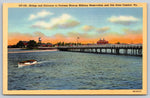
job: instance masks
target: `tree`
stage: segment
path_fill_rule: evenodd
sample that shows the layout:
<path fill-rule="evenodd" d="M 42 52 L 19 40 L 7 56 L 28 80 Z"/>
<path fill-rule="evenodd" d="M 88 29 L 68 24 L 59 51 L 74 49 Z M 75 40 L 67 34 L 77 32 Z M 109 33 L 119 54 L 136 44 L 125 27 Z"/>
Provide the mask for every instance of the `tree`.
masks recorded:
<path fill-rule="evenodd" d="M 27 48 L 32 49 L 37 47 L 38 46 L 36 42 L 37 41 L 31 40 L 28 42 Z"/>
<path fill-rule="evenodd" d="M 118 44 L 120 44 L 120 42 L 115 43 Z"/>
<path fill-rule="evenodd" d="M 20 48 L 24 48 L 25 46 L 23 42 L 21 41 L 19 41 L 16 45 L 16 47 Z"/>
<path fill-rule="evenodd" d="M 61 46 L 64 46 L 65 45 L 63 41 L 61 44 Z"/>
<path fill-rule="evenodd" d="M 57 45 L 60 46 L 61 46 L 61 42 L 58 42 Z"/>

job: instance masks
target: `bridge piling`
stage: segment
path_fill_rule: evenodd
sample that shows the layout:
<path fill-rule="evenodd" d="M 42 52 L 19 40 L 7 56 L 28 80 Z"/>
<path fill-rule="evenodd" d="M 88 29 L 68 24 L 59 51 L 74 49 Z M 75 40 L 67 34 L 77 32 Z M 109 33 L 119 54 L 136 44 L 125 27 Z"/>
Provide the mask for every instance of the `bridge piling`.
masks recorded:
<path fill-rule="evenodd" d="M 92 45 L 94 46 L 90 45 L 92 46 L 83 45 L 79 46 L 78 44 L 78 46 L 74 46 L 70 47 L 71 46 L 67 47 L 66 46 L 60 47 L 56 48 L 61 51 L 65 51 L 76 52 L 91 53 L 106 54 L 122 55 L 127 55 L 138 56 L 142 56 L 142 44 L 138 45 L 130 44 L 132 45 L 128 44 L 130 45 L 115 45 L 111 44 L 109 45 Z"/>

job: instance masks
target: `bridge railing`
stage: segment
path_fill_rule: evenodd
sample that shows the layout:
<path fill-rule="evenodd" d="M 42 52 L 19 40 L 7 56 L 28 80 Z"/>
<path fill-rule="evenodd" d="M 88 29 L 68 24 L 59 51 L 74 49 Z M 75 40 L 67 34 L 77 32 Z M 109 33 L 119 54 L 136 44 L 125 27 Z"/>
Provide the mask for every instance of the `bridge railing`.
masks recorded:
<path fill-rule="evenodd" d="M 105 44 L 103 45 L 81 45 L 75 46 L 77 45 L 71 46 L 60 46 L 57 48 L 78 48 L 76 47 L 81 48 L 79 47 L 83 48 L 86 47 L 84 48 L 89 47 L 94 47 L 92 48 L 97 47 L 104 47 L 105 48 L 110 47 L 114 48 L 112 47 L 116 48 L 119 47 L 117 48 L 121 47 L 125 48 L 130 47 L 134 47 L 141 48 L 142 46 L 142 44 Z"/>

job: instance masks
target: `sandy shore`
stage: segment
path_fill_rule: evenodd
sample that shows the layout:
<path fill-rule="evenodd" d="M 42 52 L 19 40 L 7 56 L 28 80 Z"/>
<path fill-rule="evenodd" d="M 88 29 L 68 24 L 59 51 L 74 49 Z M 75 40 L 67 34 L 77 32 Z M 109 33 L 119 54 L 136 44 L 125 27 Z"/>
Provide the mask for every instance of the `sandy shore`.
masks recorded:
<path fill-rule="evenodd" d="M 36 52 L 41 52 L 54 51 L 59 51 L 56 49 L 52 49 L 54 50 L 33 50 L 21 51 L 10 51 L 7 53 L 23 53 Z"/>

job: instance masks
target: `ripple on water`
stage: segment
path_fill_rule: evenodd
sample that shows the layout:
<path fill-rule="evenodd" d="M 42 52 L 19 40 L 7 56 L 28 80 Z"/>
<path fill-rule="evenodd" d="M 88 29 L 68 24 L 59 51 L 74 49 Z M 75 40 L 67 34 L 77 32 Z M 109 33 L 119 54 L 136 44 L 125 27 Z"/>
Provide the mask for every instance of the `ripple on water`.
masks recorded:
<path fill-rule="evenodd" d="M 141 89 L 142 87 L 142 58 L 140 57 L 123 56 L 107 55 L 95 54 L 85 53 L 81 53 L 61 52 L 58 51 L 54 52 L 41 52 L 34 54 L 36 53 L 14 53 L 8 54 L 8 89 L 11 90 L 31 90 L 62 89 Z M 26 67 L 20 68 L 17 67 L 17 63 L 21 61 L 27 60 L 30 59 L 35 59 L 39 61 L 39 63 L 35 65 Z"/>

